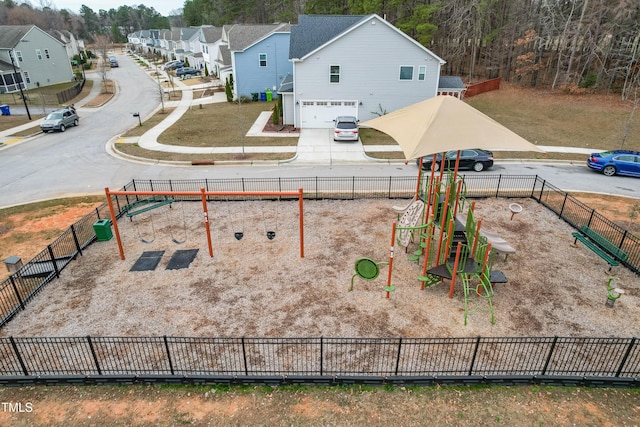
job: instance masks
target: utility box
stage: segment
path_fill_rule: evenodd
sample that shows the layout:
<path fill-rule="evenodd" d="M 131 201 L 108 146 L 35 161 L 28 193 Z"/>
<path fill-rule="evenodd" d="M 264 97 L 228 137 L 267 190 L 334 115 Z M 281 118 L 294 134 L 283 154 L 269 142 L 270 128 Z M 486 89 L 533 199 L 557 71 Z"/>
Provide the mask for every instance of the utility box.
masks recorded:
<path fill-rule="evenodd" d="M 0 105 L 0 109 L 1 115 L 10 116 L 10 106 L 5 104 L 4 105 Z"/>
<path fill-rule="evenodd" d="M 93 225 L 94 231 L 96 235 L 98 241 L 109 241 L 113 236 L 111 228 L 111 221 L 108 219 L 97 220 Z"/>
<path fill-rule="evenodd" d="M 20 258 L 16 256 L 11 256 L 4 260 L 4 262 L 8 270 L 11 274 L 16 272 L 22 268 L 23 264 L 21 258 Z"/>

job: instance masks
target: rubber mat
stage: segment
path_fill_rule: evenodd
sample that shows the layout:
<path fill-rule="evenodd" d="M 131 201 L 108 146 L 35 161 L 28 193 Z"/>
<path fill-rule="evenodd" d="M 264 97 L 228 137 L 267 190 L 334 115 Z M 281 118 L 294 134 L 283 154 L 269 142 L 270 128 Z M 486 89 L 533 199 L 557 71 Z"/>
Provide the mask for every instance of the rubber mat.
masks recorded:
<path fill-rule="evenodd" d="M 155 270 L 161 259 L 165 251 L 146 251 L 141 255 L 131 268 L 130 271 L 151 271 Z"/>
<path fill-rule="evenodd" d="M 191 263 L 194 259 L 198 252 L 198 249 L 190 249 L 188 250 L 177 250 L 172 256 L 166 268 L 166 269 L 171 270 L 188 268 Z"/>

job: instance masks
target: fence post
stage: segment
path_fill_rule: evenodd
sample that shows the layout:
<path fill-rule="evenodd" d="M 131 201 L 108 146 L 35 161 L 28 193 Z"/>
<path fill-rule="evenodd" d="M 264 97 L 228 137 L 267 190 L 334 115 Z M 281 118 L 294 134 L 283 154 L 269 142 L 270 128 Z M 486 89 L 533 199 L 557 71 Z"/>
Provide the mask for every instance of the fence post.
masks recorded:
<path fill-rule="evenodd" d="M 18 300 L 23 311 L 25 308 L 24 303 L 20 295 L 14 280 L 13 276 L 12 274 L 9 278 L 15 293 Z"/>
<path fill-rule="evenodd" d="M 241 178 L 242 186 L 242 190 L 243 192 L 246 191 L 245 188 L 245 181 L 244 177 Z"/>
<path fill-rule="evenodd" d="M 395 374 L 397 377 L 399 369 L 399 364 L 401 352 L 402 342 L 402 337 L 399 337 L 398 348 L 396 360 Z"/>
<path fill-rule="evenodd" d="M 149 179 L 149 181 L 150 191 L 154 191 L 153 184 L 153 180 Z"/>
<path fill-rule="evenodd" d="M 87 335 L 87 341 L 94 361 L 98 375 L 102 375 L 101 369 L 98 360 L 97 355 L 94 348 L 90 335 Z"/>
<path fill-rule="evenodd" d="M 543 179 L 539 197 L 538 200 L 539 203 L 541 203 L 542 197 L 544 190 L 544 186 L 545 188 L 546 181 Z"/>
<path fill-rule="evenodd" d="M 557 335 L 556 337 L 555 335 L 550 349 L 545 362 L 541 375 L 545 375 L 552 356 L 554 350 L 558 339 Z"/>
<path fill-rule="evenodd" d="M 322 377 L 323 373 L 323 338 L 321 335 L 320 340 L 320 374 Z"/>
<path fill-rule="evenodd" d="M 316 175 L 315 180 L 315 198 L 317 201 L 318 197 L 318 178 Z"/>
<path fill-rule="evenodd" d="M 625 353 L 618 369 L 616 372 L 615 377 L 619 377 L 626 362 L 628 358 L 635 343 L 636 339 L 635 337 L 632 337 L 628 347 Z"/>
<path fill-rule="evenodd" d="M 249 376 L 248 375 L 248 370 L 246 354 L 245 342 L 245 338 L 243 336 L 241 339 L 242 346 L 243 362 L 244 360 L 245 375 Z"/>
<path fill-rule="evenodd" d="M 565 193 L 565 195 L 562 206 L 561 207 L 559 214 L 559 218 L 562 218 L 563 212 L 566 202 L 568 195 L 568 193 Z"/>
<path fill-rule="evenodd" d="M 168 344 L 168 340 L 166 335 L 163 336 L 166 351 L 168 359 L 171 375 L 175 375 L 173 366 L 170 352 Z"/>
<path fill-rule="evenodd" d="M 9 339 L 10 341 L 17 358 L 20 365 L 25 376 L 29 376 L 29 373 L 20 354 L 19 350 L 13 336 L 10 336 Z"/>
<path fill-rule="evenodd" d="M 535 199 L 534 195 L 535 193 L 535 189 L 537 182 L 538 178 L 537 173 L 534 177 L 532 188 L 530 196 L 530 198 L 534 198 Z"/>
<path fill-rule="evenodd" d="M 476 340 L 476 344 L 472 358 L 468 373 L 469 376 L 473 375 L 472 374 L 478 350 L 481 338 L 480 336 L 477 336 Z"/>
<path fill-rule="evenodd" d="M 74 225 L 72 224 L 70 227 L 71 232 L 73 237 L 74 242 L 77 250 L 80 255 L 83 256 L 82 252 L 81 247 L 78 240 Z"/>
<path fill-rule="evenodd" d="M 173 192 L 172 181 L 173 180 L 169 179 L 169 190 Z"/>
<path fill-rule="evenodd" d="M 99 208 L 97 206 L 95 210 L 96 212 L 97 218 L 100 220 L 101 219 L 100 216 Z"/>
<path fill-rule="evenodd" d="M 621 249 L 626 238 L 628 233 L 628 230 L 625 229 L 623 233 L 623 235 L 618 246 L 618 248 L 620 248 Z"/>
<path fill-rule="evenodd" d="M 54 255 L 53 250 L 50 244 L 46 246 L 48 247 L 47 248 L 51 258 L 53 266 L 55 272 L 56 278 L 59 278 L 59 272 L 56 260 Z"/>
<path fill-rule="evenodd" d="M 351 200 L 354 200 L 355 198 L 355 176 L 352 176 L 352 195 Z"/>
<path fill-rule="evenodd" d="M 590 227 L 591 225 L 592 220 L 595 213 L 595 209 L 592 209 L 590 217 L 587 223 L 587 227 Z"/>
<path fill-rule="evenodd" d="M 388 196 L 389 199 L 391 199 L 391 192 L 392 182 L 392 178 L 390 175 L 389 179 Z"/>
<path fill-rule="evenodd" d="M 502 176 L 502 174 L 500 174 L 499 177 L 496 189 L 496 192 L 495 197 L 498 198 L 499 194 L 500 185 Z"/>

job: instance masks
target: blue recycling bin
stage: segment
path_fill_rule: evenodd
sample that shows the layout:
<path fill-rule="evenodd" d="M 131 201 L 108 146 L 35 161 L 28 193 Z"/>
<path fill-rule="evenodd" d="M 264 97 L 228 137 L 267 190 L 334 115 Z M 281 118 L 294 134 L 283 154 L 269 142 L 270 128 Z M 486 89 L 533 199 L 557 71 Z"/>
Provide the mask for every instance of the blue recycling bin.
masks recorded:
<path fill-rule="evenodd" d="M 9 105 L 5 105 L 0 105 L 0 109 L 1 115 L 4 115 L 9 116 L 10 114 L 10 109 Z"/>
<path fill-rule="evenodd" d="M 265 102 L 266 102 L 267 98 L 266 94 L 265 92 L 261 92 L 260 95 L 260 101 Z"/>

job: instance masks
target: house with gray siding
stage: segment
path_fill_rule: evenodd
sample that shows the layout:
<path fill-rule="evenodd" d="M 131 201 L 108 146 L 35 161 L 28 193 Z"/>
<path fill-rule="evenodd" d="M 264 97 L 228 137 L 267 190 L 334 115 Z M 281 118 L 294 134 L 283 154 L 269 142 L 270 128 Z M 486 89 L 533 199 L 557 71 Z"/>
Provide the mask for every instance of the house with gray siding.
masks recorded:
<path fill-rule="evenodd" d="M 293 66 L 292 74 L 279 92 L 283 97 L 283 112 L 285 124 L 292 124 L 299 128 L 322 128 L 333 127 L 333 120 L 339 115 L 350 115 L 364 121 L 427 99 L 437 95 L 440 70 L 445 61 L 376 14 L 366 15 L 299 15 L 298 24 L 291 26 L 289 58 Z"/>
<path fill-rule="evenodd" d="M 25 89 L 29 89 L 73 81 L 74 77 L 72 67 L 64 43 L 34 25 L 23 25 L 21 26 L 0 26 L 0 91 L 9 92 L 19 91 L 19 84 Z"/>

